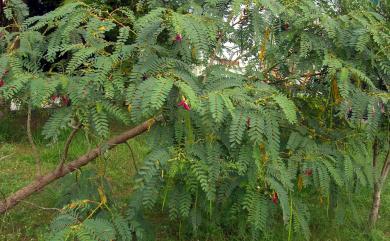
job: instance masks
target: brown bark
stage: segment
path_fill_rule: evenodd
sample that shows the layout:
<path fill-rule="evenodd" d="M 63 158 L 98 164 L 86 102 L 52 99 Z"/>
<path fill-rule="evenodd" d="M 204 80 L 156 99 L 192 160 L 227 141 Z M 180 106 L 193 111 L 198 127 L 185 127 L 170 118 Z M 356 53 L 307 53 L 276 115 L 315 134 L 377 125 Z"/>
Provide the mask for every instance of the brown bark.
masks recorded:
<path fill-rule="evenodd" d="M 107 150 L 114 148 L 116 145 L 121 144 L 134 137 L 141 134 L 146 131 L 155 123 L 156 119 L 151 119 L 139 125 L 109 140 L 104 144 L 92 150 L 75 160 L 65 165 L 61 168 L 53 171 L 41 177 L 35 181 L 24 187 L 15 192 L 5 199 L 0 202 L 0 214 L 4 213 L 15 206 L 23 200 L 36 192 L 38 192 L 52 182 L 74 171 L 87 164 L 94 159 L 99 156 Z"/>
<path fill-rule="evenodd" d="M 372 207 L 370 213 L 369 219 L 370 227 L 374 227 L 377 221 L 379 215 L 379 211 L 381 199 L 381 190 L 382 190 L 379 184 L 375 182 L 374 187 L 373 200 Z"/>
<path fill-rule="evenodd" d="M 374 186 L 373 201 L 372 206 L 369 217 L 369 224 L 371 228 L 375 226 L 378 219 L 379 214 L 379 210 L 381 202 L 381 195 L 382 189 L 388 176 L 390 168 L 390 149 L 387 153 L 380 175 L 378 179 L 375 179 Z M 375 168 L 377 163 L 378 153 L 378 148 L 376 144 L 374 144 L 374 150 L 373 167 Z"/>

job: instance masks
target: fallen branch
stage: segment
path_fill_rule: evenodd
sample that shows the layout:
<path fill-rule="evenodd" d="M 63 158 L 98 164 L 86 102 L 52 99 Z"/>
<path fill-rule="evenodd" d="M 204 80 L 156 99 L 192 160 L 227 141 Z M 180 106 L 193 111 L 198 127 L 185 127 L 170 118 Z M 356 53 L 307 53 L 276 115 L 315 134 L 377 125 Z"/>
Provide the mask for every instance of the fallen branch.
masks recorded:
<path fill-rule="evenodd" d="M 74 171 L 87 164 L 102 154 L 107 150 L 114 148 L 116 145 L 124 143 L 128 140 L 137 136 L 150 129 L 150 128 L 158 119 L 153 118 L 129 130 L 124 132 L 117 136 L 109 140 L 104 144 L 92 150 L 75 160 L 65 165 L 61 168 L 53 171 L 39 178 L 35 181 L 24 187 L 20 189 L 6 198 L 0 202 L 0 214 L 4 213 L 8 210 L 12 208 L 25 199 L 36 192 L 38 192 L 52 182 Z"/>

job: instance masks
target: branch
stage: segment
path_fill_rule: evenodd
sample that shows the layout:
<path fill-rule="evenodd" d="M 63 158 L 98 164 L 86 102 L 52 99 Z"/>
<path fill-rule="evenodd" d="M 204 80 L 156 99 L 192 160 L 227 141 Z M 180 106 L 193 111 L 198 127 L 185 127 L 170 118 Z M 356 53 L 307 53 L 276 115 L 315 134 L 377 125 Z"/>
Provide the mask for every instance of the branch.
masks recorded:
<path fill-rule="evenodd" d="M 30 143 L 35 161 L 36 161 L 36 173 L 37 177 L 41 176 L 42 172 L 40 155 L 39 154 L 33 139 L 31 129 L 31 117 L 32 113 L 31 104 L 29 104 L 28 107 L 27 126 L 27 133 L 28 139 Z"/>
<path fill-rule="evenodd" d="M 132 149 L 129 143 L 127 142 L 125 142 L 125 143 L 129 149 L 132 157 L 133 164 L 137 174 L 138 174 L 138 169 L 136 164 L 136 160 Z"/>
<path fill-rule="evenodd" d="M 378 139 L 376 139 L 374 140 L 373 149 L 373 158 L 372 165 L 374 169 L 376 168 L 378 159 L 379 151 Z"/>
<path fill-rule="evenodd" d="M 57 211 L 61 211 L 61 209 L 57 208 L 49 208 L 40 206 L 35 204 L 31 202 L 25 201 L 20 201 L 22 202 L 30 205 L 37 208 L 44 210 Z"/>
<path fill-rule="evenodd" d="M 156 117 L 144 122 L 137 126 L 116 136 L 109 140 L 104 144 L 90 151 L 69 163 L 61 168 L 48 173 L 35 181 L 24 187 L 20 189 L 6 198 L 2 201 L 0 201 L 0 214 L 4 213 L 8 210 L 12 208 L 25 199 L 36 192 L 38 192 L 54 181 L 86 165 L 93 160 L 104 153 L 106 151 L 111 149 L 120 144 L 124 143 L 128 140 L 137 136 L 149 130 L 150 128 L 155 122 L 160 120 L 160 117 Z"/>
<path fill-rule="evenodd" d="M 382 187 L 386 180 L 388 176 L 390 169 L 390 148 L 387 153 L 385 161 L 383 165 L 383 167 L 381 171 L 381 174 L 379 182 L 381 186 Z"/>
<path fill-rule="evenodd" d="M 58 169 L 61 169 L 63 166 L 68 157 L 68 154 L 69 148 L 75 135 L 76 135 L 81 126 L 82 125 L 79 125 L 74 128 L 68 137 L 65 144 L 63 153 L 60 164 L 58 165 Z"/>

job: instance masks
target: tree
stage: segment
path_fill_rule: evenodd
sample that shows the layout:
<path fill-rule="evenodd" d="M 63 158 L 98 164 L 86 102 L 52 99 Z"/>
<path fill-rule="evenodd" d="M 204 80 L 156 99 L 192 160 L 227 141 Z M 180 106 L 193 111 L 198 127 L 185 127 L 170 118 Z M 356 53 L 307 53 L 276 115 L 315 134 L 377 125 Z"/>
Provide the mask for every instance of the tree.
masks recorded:
<path fill-rule="evenodd" d="M 72 127 L 82 128 L 104 142 L 110 133 L 110 120 L 115 119 L 129 126 L 133 126 L 150 118 L 161 116 L 161 121 L 150 128 L 149 135 L 153 142 L 152 149 L 139 172 L 137 190 L 132 196 L 125 225 L 121 216 L 112 217 L 112 225 L 87 215 L 81 220 L 68 213 L 67 222 L 57 225 L 53 233 L 56 238 L 89 235 L 96 238 L 99 225 L 109 229 L 117 229 L 124 241 L 132 231 L 140 239 L 146 235 L 144 229 L 145 214 L 160 204 L 170 218 L 188 224 L 193 233 L 210 225 L 226 228 L 243 227 L 242 232 L 250 228 L 254 236 L 267 235 L 271 216 L 288 227 L 290 241 L 293 234 L 310 239 L 308 203 L 314 195 L 328 206 L 335 206 L 330 200 L 342 200 L 344 193 L 353 194 L 360 185 L 376 186 L 375 193 L 379 194 L 388 173 L 388 157 L 385 162 L 382 177 L 377 180 L 373 171 L 383 154 L 389 151 L 388 113 L 390 61 L 389 50 L 389 6 L 386 2 L 376 5 L 368 1 L 303 1 L 230 1 L 224 0 L 202 1 L 142 1 L 131 7 L 122 6 L 114 9 L 106 6 L 95 7 L 83 2 L 68 3 L 42 16 L 34 16 L 22 22 L 26 12 L 22 1 L 12 0 L 7 7 L 7 17 L 17 16 L 15 24 L 1 28 L 0 67 L 5 84 L 1 88 L 1 95 L 6 101 L 15 100 L 32 109 L 41 107 L 60 96 L 63 102 L 54 110 L 43 131 L 46 137 L 55 141 L 61 132 Z M 81 229 L 74 229 L 72 225 L 79 225 Z"/>

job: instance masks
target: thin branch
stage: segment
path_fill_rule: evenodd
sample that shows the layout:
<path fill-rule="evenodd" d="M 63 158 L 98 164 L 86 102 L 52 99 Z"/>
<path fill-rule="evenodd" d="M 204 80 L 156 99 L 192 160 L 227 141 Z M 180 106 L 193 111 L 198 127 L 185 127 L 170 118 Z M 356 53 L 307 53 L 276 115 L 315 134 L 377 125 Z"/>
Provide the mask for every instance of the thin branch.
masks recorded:
<path fill-rule="evenodd" d="M 66 161 L 68 157 L 68 154 L 69 148 L 71 144 L 73 139 L 79 130 L 81 126 L 82 125 L 77 125 L 72 131 L 68 137 L 65 144 L 63 153 L 60 164 L 58 165 L 58 169 L 61 169 Z"/>
<path fill-rule="evenodd" d="M 57 211 L 61 211 L 61 209 L 57 208 L 49 208 L 40 206 L 31 202 L 26 201 L 22 200 L 24 201 L 20 201 L 22 202 L 30 205 L 43 210 Z"/>
<path fill-rule="evenodd" d="M 28 106 L 27 126 L 27 133 L 28 139 L 32 149 L 33 154 L 36 164 L 36 174 L 39 178 L 40 175 L 41 177 L 42 171 L 41 159 L 36 146 L 34 142 L 31 130 L 31 122 L 32 108 L 30 103 Z"/>
<path fill-rule="evenodd" d="M 135 158 L 133 150 L 128 142 L 125 142 L 125 143 L 129 149 L 132 157 L 133 163 L 135 169 L 137 174 L 138 174 L 138 169 L 137 167 Z"/>
<path fill-rule="evenodd" d="M 386 178 L 387 179 L 390 169 L 390 148 L 387 153 L 385 161 L 383 165 L 383 167 L 381 171 L 381 174 L 379 182 L 381 186 L 382 187 L 385 182 Z"/>
<path fill-rule="evenodd" d="M 376 137 L 373 144 L 373 158 L 372 165 L 374 169 L 375 169 L 377 165 L 377 161 L 379 153 L 378 139 Z"/>

